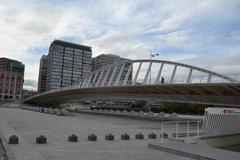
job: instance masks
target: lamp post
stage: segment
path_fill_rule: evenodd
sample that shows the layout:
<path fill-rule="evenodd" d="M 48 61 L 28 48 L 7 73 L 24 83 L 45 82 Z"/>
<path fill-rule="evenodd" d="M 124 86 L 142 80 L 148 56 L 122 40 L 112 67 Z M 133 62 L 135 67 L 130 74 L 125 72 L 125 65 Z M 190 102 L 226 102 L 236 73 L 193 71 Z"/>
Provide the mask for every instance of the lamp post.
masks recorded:
<path fill-rule="evenodd" d="M 159 53 L 155 52 L 152 51 L 154 50 L 150 50 L 150 63 L 152 59 L 152 58 L 156 56 L 159 56 Z M 150 67 L 149 80 L 149 84 L 151 84 L 151 69 Z"/>

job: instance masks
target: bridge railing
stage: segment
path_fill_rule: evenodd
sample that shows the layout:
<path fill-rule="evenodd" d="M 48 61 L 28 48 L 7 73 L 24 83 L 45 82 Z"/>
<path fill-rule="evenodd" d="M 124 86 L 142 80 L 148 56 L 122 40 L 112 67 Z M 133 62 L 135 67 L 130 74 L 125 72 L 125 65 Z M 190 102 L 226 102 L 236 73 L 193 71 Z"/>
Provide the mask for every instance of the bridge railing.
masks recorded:
<path fill-rule="evenodd" d="M 192 84 L 196 83 L 200 84 L 205 83 L 232 83 L 234 82 L 230 82 L 224 79 L 216 78 L 212 78 L 212 80 L 208 82 L 207 81 L 208 76 L 206 75 L 200 75 L 198 76 L 192 76 L 188 83 L 187 81 L 188 79 L 188 77 L 184 77 L 180 76 L 179 77 L 175 77 L 173 81 L 171 83 L 171 77 L 164 77 L 164 81 L 163 84 Z M 230 77 L 238 81 L 240 81 L 240 74 L 228 74 L 224 76 L 226 76 Z M 138 79 L 135 84 L 136 85 L 142 85 L 144 79 Z M 153 80 L 146 82 L 146 85 L 154 85 L 156 84 Z M 88 86 L 89 87 L 94 87 L 94 84 L 90 83 Z M 126 86 L 128 85 L 132 85 L 132 79 Z M 75 88 L 76 87 L 80 84 L 75 84 Z M 85 86 L 81 86 L 84 88 L 87 86 Z M 161 81 L 160 83 L 157 84 L 161 84 Z M 122 81 L 119 82 L 122 83 Z M 237 81 L 236 83 L 238 83 Z M 95 87 L 97 87 L 96 85 Z"/>
<path fill-rule="evenodd" d="M 188 82 L 189 84 L 194 83 L 207 83 L 207 81 L 208 76 L 206 75 L 201 75 L 197 76 L 192 76 L 189 82 Z M 186 84 L 188 77 L 183 77 L 179 76 L 181 77 L 175 77 L 172 83 L 173 84 Z M 224 79 L 217 78 L 212 78 L 208 83 L 233 83 L 231 82 L 230 82 Z M 240 81 L 240 74 L 227 74 L 223 76 L 227 76 L 232 78 L 238 81 Z M 171 77 L 166 77 L 165 79 L 165 83 L 170 84 L 171 82 Z M 238 83 L 237 81 L 236 83 Z"/>

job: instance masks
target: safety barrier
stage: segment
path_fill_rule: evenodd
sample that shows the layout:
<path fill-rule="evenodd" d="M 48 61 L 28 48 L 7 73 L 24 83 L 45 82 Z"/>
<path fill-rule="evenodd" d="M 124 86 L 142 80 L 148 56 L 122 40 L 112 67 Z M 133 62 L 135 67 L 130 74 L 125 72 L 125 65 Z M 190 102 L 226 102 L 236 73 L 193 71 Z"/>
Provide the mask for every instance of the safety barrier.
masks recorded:
<path fill-rule="evenodd" d="M 208 108 L 205 110 L 203 128 L 202 137 L 204 138 L 211 137 L 215 137 L 233 135 L 240 134 L 240 109 L 238 108 Z"/>

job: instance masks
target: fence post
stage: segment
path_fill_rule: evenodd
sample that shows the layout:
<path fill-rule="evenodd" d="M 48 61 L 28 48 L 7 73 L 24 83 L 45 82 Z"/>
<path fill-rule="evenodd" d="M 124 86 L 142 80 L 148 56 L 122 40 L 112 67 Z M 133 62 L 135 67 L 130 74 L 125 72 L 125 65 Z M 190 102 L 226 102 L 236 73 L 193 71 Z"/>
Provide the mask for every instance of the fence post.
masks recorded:
<path fill-rule="evenodd" d="M 176 121 L 176 139 L 178 139 L 178 134 L 179 126 L 178 121 Z"/>
<path fill-rule="evenodd" d="M 164 139 L 164 122 L 162 122 L 161 125 L 161 136 L 162 134 L 161 139 L 161 143 L 163 143 Z"/>
<path fill-rule="evenodd" d="M 187 138 L 189 138 L 189 121 L 187 121 Z"/>
<path fill-rule="evenodd" d="M 199 137 L 199 121 L 197 121 L 197 137 Z"/>

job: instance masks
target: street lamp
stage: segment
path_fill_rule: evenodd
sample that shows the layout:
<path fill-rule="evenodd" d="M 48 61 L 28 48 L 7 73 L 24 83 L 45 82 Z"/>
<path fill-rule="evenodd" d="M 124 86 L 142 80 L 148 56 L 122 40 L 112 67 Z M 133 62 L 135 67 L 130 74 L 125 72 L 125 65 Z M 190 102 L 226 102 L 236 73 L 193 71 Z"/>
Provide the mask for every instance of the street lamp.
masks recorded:
<path fill-rule="evenodd" d="M 150 61 L 151 61 L 153 57 L 158 56 L 159 56 L 159 53 L 156 52 L 152 50 L 150 50 Z M 150 69 L 149 80 L 149 84 L 151 84 L 151 67 Z"/>

